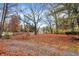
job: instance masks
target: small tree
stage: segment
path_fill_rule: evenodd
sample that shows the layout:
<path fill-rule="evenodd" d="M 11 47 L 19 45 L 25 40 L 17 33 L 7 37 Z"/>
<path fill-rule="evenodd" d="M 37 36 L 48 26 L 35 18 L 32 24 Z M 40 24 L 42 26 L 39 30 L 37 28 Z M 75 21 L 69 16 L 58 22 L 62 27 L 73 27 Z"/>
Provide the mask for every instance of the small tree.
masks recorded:
<path fill-rule="evenodd" d="M 17 32 L 18 31 L 20 26 L 19 25 L 19 16 L 12 16 L 12 20 L 11 18 L 9 25 L 9 30 L 13 32 Z"/>

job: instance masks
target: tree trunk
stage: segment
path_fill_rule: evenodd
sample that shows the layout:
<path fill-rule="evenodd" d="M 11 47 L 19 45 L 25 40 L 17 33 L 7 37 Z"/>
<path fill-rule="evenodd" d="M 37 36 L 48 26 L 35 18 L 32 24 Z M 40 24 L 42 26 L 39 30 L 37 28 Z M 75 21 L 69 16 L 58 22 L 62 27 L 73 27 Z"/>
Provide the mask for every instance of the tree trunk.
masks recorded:
<path fill-rule="evenodd" d="M 56 22 L 56 34 L 58 34 L 58 24 Z"/>
<path fill-rule="evenodd" d="M 37 26 L 35 22 L 35 33 L 33 34 L 37 35 Z"/>
<path fill-rule="evenodd" d="M 72 31 L 70 32 L 74 32 L 74 23 L 71 23 L 71 24 Z"/>
<path fill-rule="evenodd" d="M 51 25 L 50 24 L 50 29 L 51 35 L 53 33 Z"/>
<path fill-rule="evenodd" d="M 4 3 L 2 15 L 1 21 L 0 32 L 0 39 L 2 36 L 2 34 L 4 30 L 4 25 L 6 16 L 8 9 L 8 3 Z"/>
<path fill-rule="evenodd" d="M 77 18 L 78 29 L 79 31 L 79 18 Z"/>
<path fill-rule="evenodd" d="M 71 30 L 72 28 L 71 32 L 74 32 L 74 22 L 72 18 L 71 21 Z"/>
<path fill-rule="evenodd" d="M 56 29 L 56 34 L 58 34 L 58 26 L 57 15 L 55 13 L 54 17 L 55 15 L 55 19 Z"/>

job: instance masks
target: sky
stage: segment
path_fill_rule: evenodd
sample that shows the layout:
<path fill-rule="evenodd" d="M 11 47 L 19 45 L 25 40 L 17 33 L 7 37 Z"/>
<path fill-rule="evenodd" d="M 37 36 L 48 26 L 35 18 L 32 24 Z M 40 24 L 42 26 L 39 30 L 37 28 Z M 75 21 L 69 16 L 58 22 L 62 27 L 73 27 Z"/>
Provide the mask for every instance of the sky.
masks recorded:
<path fill-rule="evenodd" d="M 36 10 L 38 10 L 38 12 L 41 8 L 45 11 L 41 14 L 44 14 L 47 10 L 47 5 L 46 7 L 47 4 L 34 3 L 21 3 L 23 4 L 18 4 L 20 8 L 21 6 L 21 9 L 25 9 L 25 13 L 30 13 L 29 7 L 30 9 L 31 7 Z M 43 25 L 40 26 L 42 27 L 47 26 L 45 25 L 47 24 L 43 24 Z M 20 14 L 22 17 L 23 19 L 23 16 L 20 12 Z M 40 24 L 43 22 L 39 23 Z M 43 15 L 42 17 L 44 17 Z M 27 11 L 26 12 L 26 10 L 27 10 Z M 21 24 L 22 24 L 22 23 L 21 22 Z M 39 25 L 38 24 L 38 26 L 39 26 Z"/>
<path fill-rule="evenodd" d="M 39 11 L 41 9 L 45 11 L 42 13 L 42 15 L 46 12 L 47 12 L 47 9 L 48 7 L 46 3 L 45 4 L 41 3 L 18 3 L 20 4 L 16 3 L 10 3 L 9 6 L 11 8 L 8 8 L 12 10 L 10 11 L 15 10 L 16 10 L 20 9 L 25 11 L 23 12 L 26 13 L 30 13 L 30 12 L 29 8 L 33 8 L 34 10 L 38 10 Z M 24 19 L 23 14 L 22 13 L 18 11 L 22 19 Z M 1 4 L 0 2 L 0 8 L 4 7 L 3 6 L 2 2 Z M 41 26 L 47 26 L 45 24 Z M 9 15 L 15 14 L 13 13 Z M 17 9 L 17 5 L 18 7 L 19 8 Z M 20 23 L 23 24 L 23 22 Z M 42 16 L 42 18 L 43 17 L 45 16 Z M 1 15 L 0 14 L 0 16 L 1 16 Z"/>
<path fill-rule="evenodd" d="M 43 7 L 43 9 L 46 9 L 46 5 L 45 7 L 46 4 L 40 3 L 19 3 L 18 5 L 23 7 L 20 8 L 25 8 L 34 7 L 39 10 L 39 7 Z"/>

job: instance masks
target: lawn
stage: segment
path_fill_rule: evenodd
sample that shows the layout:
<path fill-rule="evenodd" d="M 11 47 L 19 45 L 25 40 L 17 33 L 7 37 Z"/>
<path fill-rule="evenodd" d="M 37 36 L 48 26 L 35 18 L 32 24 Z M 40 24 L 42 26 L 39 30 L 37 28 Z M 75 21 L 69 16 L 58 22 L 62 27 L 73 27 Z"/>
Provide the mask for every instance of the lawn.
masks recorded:
<path fill-rule="evenodd" d="M 79 55 L 79 41 L 72 38 L 72 35 L 66 35 L 62 34 L 64 35 L 60 34 L 41 34 L 35 35 L 29 34 L 31 35 L 24 33 L 16 33 L 9 39 L 3 39 L 5 38 L 1 39 L 0 40 L 0 55 L 3 56 L 70 56 L 75 55 L 73 56 Z"/>

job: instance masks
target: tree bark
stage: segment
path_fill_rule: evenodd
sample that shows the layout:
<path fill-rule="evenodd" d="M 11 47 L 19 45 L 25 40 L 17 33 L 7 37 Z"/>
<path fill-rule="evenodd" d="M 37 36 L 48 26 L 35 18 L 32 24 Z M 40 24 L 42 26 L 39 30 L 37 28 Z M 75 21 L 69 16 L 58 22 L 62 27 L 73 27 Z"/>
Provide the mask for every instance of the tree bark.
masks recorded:
<path fill-rule="evenodd" d="M 50 29 L 51 35 L 53 33 L 51 23 L 50 25 Z"/>
<path fill-rule="evenodd" d="M 1 21 L 0 32 L 0 39 L 2 36 L 2 34 L 4 30 L 4 25 L 6 16 L 8 9 L 8 3 L 4 3 L 2 15 Z"/>
<path fill-rule="evenodd" d="M 35 22 L 35 33 L 33 34 L 37 35 L 37 26 Z"/>

